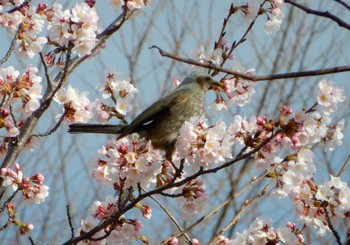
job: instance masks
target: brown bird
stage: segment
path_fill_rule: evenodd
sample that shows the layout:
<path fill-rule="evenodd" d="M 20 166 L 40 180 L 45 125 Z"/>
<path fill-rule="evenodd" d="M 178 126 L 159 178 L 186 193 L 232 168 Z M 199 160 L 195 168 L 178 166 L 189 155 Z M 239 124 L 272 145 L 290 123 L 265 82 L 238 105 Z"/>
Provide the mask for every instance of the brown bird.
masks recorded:
<path fill-rule="evenodd" d="M 145 110 L 128 125 L 111 125 L 89 124 L 73 124 L 69 125 L 69 133 L 88 133 L 111 134 L 119 134 L 118 139 L 122 138 L 132 133 L 137 132 L 140 136 L 151 140 L 153 147 L 159 149 L 164 150 L 166 154 L 166 158 L 171 161 L 175 148 L 176 140 L 179 134 L 179 130 L 185 121 L 194 116 L 200 115 L 202 111 L 204 102 L 204 93 L 209 90 L 215 90 L 219 85 L 210 75 L 199 72 L 192 72 L 187 76 L 179 86 L 164 97 L 154 103 Z"/>

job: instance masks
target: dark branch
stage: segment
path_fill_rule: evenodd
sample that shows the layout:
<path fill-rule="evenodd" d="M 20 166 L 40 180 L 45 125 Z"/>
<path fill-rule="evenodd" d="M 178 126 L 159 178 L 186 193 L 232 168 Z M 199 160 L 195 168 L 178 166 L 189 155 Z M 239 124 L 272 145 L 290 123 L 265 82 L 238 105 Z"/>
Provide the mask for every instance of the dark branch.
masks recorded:
<path fill-rule="evenodd" d="M 273 80 L 282 79 L 296 78 L 301 77 L 318 76 L 328 74 L 344 72 L 350 72 L 350 66 L 341 66 L 322 69 L 317 70 L 303 71 L 286 73 L 266 75 L 251 75 L 244 73 L 238 72 L 218 66 L 214 65 L 215 64 L 208 62 L 204 63 L 196 60 L 183 58 L 172 54 L 165 51 L 154 45 L 150 47 L 150 49 L 154 48 L 158 50 L 161 55 L 162 56 L 166 57 L 185 63 L 202 67 L 229 74 L 234 76 L 253 81 Z"/>
<path fill-rule="evenodd" d="M 344 21 L 338 17 L 332 14 L 328 11 L 320 11 L 309 8 L 301 4 L 296 2 L 293 0 L 285 0 L 285 2 L 290 4 L 306 12 L 306 13 L 318 16 L 324 17 L 330 19 L 338 24 L 339 26 L 347 29 L 350 30 L 350 24 Z"/>

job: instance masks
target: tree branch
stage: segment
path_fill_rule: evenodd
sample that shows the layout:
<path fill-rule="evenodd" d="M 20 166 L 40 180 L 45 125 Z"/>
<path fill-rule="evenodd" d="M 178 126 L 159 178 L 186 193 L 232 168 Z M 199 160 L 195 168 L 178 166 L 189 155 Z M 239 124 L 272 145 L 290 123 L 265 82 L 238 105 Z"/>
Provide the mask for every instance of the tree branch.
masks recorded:
<path fill-rule="evenodd" d="M 318 76 L 328 74 L 346 72 L 350 72 L 350 66 L 339 66 L 316 70 L 303 71 L 286 73 L 266 75 L 248 75 L 250 74 L 235 71 L 218 66 L 214 65 L 213 63 L 207 62 L 200 62 L 196 60 L 191 59 L 187 59 L 182 57 L 171 54 L 154 45 L 149 48 L 152 49 L 154 48 L 158 50 L 161 56 L 167 57 L 181 62 L 206 68 L 225 73 L 248 80 L 255 81 L 273 80 L 294 78 L 303 77 Z"/>
<path fill-rule="evenodd" d="M 344 28 L 350 30 L 350 24 L 349 24 L 338 17 L 332 14 L 328 11 L 320 11 L 309 8 L 301 4 L 296 2 L 293 0 L 285 0 L 285 2 L 290 4 L 304 11 L 308 14 L 310 14 L 323 17 L 330 19 L 338 24 L 339 26 Z"/>

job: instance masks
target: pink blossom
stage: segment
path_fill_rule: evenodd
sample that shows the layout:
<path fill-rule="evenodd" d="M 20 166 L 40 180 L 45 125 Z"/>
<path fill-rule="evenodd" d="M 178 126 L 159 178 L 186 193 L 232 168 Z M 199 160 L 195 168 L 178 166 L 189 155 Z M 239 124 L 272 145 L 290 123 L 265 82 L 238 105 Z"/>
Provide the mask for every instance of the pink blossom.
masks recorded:
<path fill-rule="evenodd" d="M 209 127 L 205 119 L 203 118 L 194 117 L 189 121 L 184 123 L 180 130 L 180 134 L 177 141 L 176 146 L 178 150 L 180 158 L 185 158 L 195 170 L 201 166 L 207 168 L 212 164 L 217 163 L 223 163 L 227 159 L 231 158 L 231 147 L 233 143 L 230 138 L 226 133 L 226 124 L 221 121 L 217 122 L 216 125 Z"/>
<path fill-rule="evenodd" d="M 148 189 L 151 183 L 156 182 L 156 177 L 161 171 L 161 157 L 159 151 L 154 150 L 150 142 L 139 138 L 137 134 L 133 134 L 118 140 L 112 140 L 107 142 L 107 144 L 98 151 L 100 155 L 98 159 L 95 162 L 95 169 L 93 173 L 93 177 L 100 182 L 113 186 L 118 189 L 132 187 L 136 188 L 140 184 L 143 188 Z"/>
<path fill-rule="evenodd" d="M 328 115 L 336 111 L 338 102 L 342 102 L 345 100 L 345 96 L 343 96 L 343 89 L 338 88 L 334 86 L 333 87 L 333 82 L 329 80 L 321 80 L 319 83 L 319 89 L 317 97 L 317 101 L 323 108 L 323 112 Z"/>
<path fill-rule="evenodd" d="M 88 122 L 93 116 L 90 110 L 91 104 L 87 97 L 88 93 L 84 92 L 78 93 L 80 92 L 69 85 L 67 89 L 63 88 L 56 93 L 53 100 L 60 104 L 64 104 L 65 114 L 65 119 L 74 122 Z"/>

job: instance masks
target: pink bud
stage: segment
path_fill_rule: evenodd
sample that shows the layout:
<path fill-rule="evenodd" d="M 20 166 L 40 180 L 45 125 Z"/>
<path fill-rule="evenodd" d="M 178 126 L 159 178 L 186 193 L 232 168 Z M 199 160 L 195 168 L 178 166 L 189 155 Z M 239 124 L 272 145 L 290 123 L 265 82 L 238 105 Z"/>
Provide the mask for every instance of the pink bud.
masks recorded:
<path fill-rule="evenodd" d="M 18 163 L 15 163 L 14 166 L 17 173 L 20 171 L 20 167 Z"/>
<path fill-rule="evenodd" d="M 39 184 L 39 185 L 43 184 L 44 179 L 45 179 L 43 175 L 40 173 L 39 173 L 35 174 L 35 175 L 31 177 L 31 180 L 35 183 Z"/>
<path fill-rule="evenodd" d="M 227 42 L 225 38 L 224 37 L 220 40 L 219 45 L 219 47 L 221 48 L 225 48 L 223 47 L 225 46 Z"/>
<path fill-rule="evenodd" d="M 0 111 L 0 116 L 4 118 L 6 118 L 10 113 L 10 111 L 6 108 L 1 108 Z"/>
<path fill-rule="evenodd" d="M 299 241 L 299 242 L 303 244 L 305 240 L 304 239 L 303 235 L 302 234 L 298 234 L 297 237 Z"/>
<path fill-rule="evenodd" d="M 7 119 L 4 123 L 4 127 L 8 129 L 10 129 L 14 126 L 12 126 L 12 121 L 8 119 L 8 121 Z"/>
<path fill-rule="evenodd" d="M 48 4 L 46 3 L 39 3 L 38 6 L 37 11 L 41 11 L 45 10 L 48 6 Z"/>
<path fill-rule="evenodd" d="M 96 0 L 85 0 L 84 2 L 88 4 L 90 7 L 90 8 L 94 7 L 94 6 L 96 2 Z"/>
<path fill-rule="evenodd" d="M 169 240 L 167 244 L 170 245 L 178 245 L 179 243 L 178 239 L 177 238 L 172 238 L 170 241 Z"/>
<path fill-rule="evenodd" d="M 299 144 L 299 138 L 294 135 L 293 137 L 292 135 L 291 141 L 292 139 L 293 146 L 298 146 Z"/>

